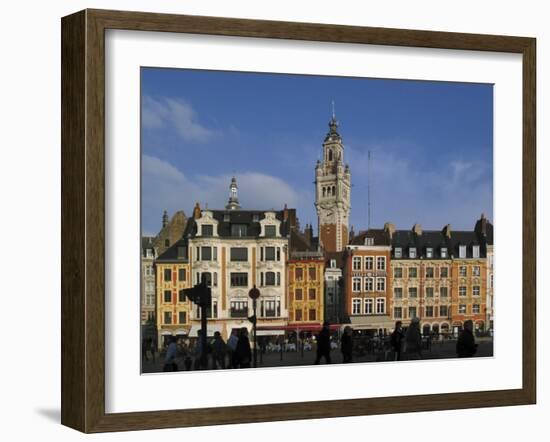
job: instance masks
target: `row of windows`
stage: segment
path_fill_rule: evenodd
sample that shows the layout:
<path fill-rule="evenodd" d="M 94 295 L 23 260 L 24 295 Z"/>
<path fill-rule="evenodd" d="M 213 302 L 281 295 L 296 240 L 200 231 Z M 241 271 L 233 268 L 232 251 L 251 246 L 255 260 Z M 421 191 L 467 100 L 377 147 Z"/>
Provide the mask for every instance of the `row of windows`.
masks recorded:
<path fill-rule="evenodd" d="M 303 321 L 316 321 L 317 319 L 317 310 L 315 309 L 310 309 L 306 310 L 307 314 L 307 318 L 304 314 L 304 311 L 301 309 L 299 309 L 294 312 L 294 321 L 298 322 Z"/>
<path fill-rule="evenodd" d="M 352 292 L 362 292 L 385 291 L 386 289 L 386 277 L 367 277 L 363 278 L 359 277 L 352 277 Z"/>
<path fill-rule="evenodd" d="M 385 314 L 386 310 L 386 302 L 385 298 L 376 298 L 376 301 L 372 298 L 360 299 L 362 298 L 352 298 L 352 315 L 368 314 Z"/>
<path fill-rule="evenodd" d="M 418 267 L 407 267 L 407 274 L 409 279 L 418 278 Z M 439 278 L 449 278 L 449 268 L 445 266 L 439 268 Z M 435 278 L 435 267 L 425 267 L 425 278 Z M 403 267 L 395 267 L 393 272 L 394 278 L 398 279 L 403 278 Z"/>
<path fill-rule="evenodd" d="M 446 305 L 438 306 L 424 306 L 424 317 L 449 317 L 450 307 Z M 393 315 L 395 319 L 400 319 L 404 318 L 405 309 L 401 307 L 394 307 Z M 408 318 L 412 318 L 417 317 L 418 307 L 408 307 Z M 480 304 L 473 304 L 471 307 L 471 314 L 481 314 L 481 308 Z M 468 309 L 466 304 L 460 304 L 458 307 L 458 314 L 467 314 Z"/>
<path fill-rule="evenodd" d="M 281 317 L 281 304 L 280 300 L 276 299 L 277 300 L 261 300 L 258 304 L 258 312 L 259 317 Z M 230 302 L 230 318 L 244 318 L 248 317 L 249 313 L 249 304 L 247 300 L 236 300 Z"/>
<path fill-rule="evenodd" d="M 265 318 L 281 316 L 281 304 L 280 300 L 261 300 L 258 304 L 258 315 Z M 251 312 L 249 312 L 249 304 L 247 300 L 230 301 L 230 309 L 229 313 L 231 318 L 247 318 Z M 218 318 L 218 302 L 213 299 L 211 308 L 207 309 L 207 318 Z M 175 318 L 172 312 L 164 312 L 164 324 L 172 324 Z M 187 320 L 187 312 L 178 312 L 178 324 L 185 324 Z M 201 319 L 201 309 L 199 306 L 195 306 L 195 315 L 197 319 Z"/>
<path fill-rule="evenodd" d="M 418 278 L 418 267 L 408 267 L 407 270 L 408 274 L 408 278 Z M 449 278 L 449 267 L 443 266 L 439 268 L 439 278 Z M 435 278 L 435 268 L 430 266 L 425 268 L 425 278 Z M 394 278 L 399 279 L 403 277 L 403 267 L 395 267 L 393 272 Z M 468 276 L 468 266 L 459 266 L 458 273 L 460 277 L 464 277 Z M 472 266 L 472 276 L 477 277 L 481 276 L 481 270 L 480 266 Z"/>
<path fill-rule="evenodd" d="M 336 194 L 336 187 L 334 186 L 324 186 L 326 187 L 322 187 L 322 195 L 323 197 L 330 196 L 335 196 Z"/>
<path fill-rule="evenodd" d="M 304 268 L 302 267 L 296 267 L 294 270 L 294 275 L 296 280 L 300 281 L 304 280 Z M 309 267 L 308 270 L 308 279 L 312 281 L 318 280 L 317 279 L 317 274 L 316 267 Z"/>
<path fill-rule="evenodd" d="M 236 224 L 231 224 L 230 228 L 232 237 L 244 237 L 248 236 L 248 224 Z M 206 237 L 210 237 L 214 236 L 214 226 L 211 224 L 202 224 L 201 226 L 200 235 Z M 266 237 L 276 237 L 276 225 L 266 225 L 264 231 Z M 258 222 L 259 218 L 256 214 L 253 219 L 254 222 Z M 224 216 L 224 220 L 229 221 L 229 214 L 226 219 Z"/>
<path fill-rule="evenodd" d="M 176 324 L 176 322 L 172 322 L 176 319 L 176 316 L 171 313 L 173 312 L 164 312 L 163 321 L 163 323 L 168 325 L 172 324 Z M 183 324 L 187 323 L 187 312 L 178 312 L 178 316 L 177 317 L 178 321 L 177 324 Z"/>
<path fill-rule="evenodd" d="M 172 282 L 173 278 L 176 274 L 177 273 L 171 271 L 173 270 L 169 268 L 165 268 L 164 271 L 164 281 L 167 282 Z M 177 280 L 173 282 L 180 281 L 186 281 L 187 277 L 186 269 L 184 268 L 179 268 L 177 274 Z"/>
<path fill-rule="evenodd" d="M 302 289 L 300 288 L 296 288 L 294 292 L 294 298 L 296 301 L 300 301 L 304 299 L 304 294 Z M 317 292 L 315 288 L 309 288 L 308 291 L 308 300 L 316 300 L 317 298 Z"/>
<path fill-rule="evenodd" d="M 375 257 L 371 256 L 367 256 L 363 257 L 359 256 L 354 256 L 352 262 L 352 269 L 358 271 L 363 269 L 366 270 L 374 270 L 374 259 Z M 376 259 L 376 269 L 381 271 L 386 270 L 386 256 L 377 256 Z"/>
<path fill-rule="evenodd" d="M 449 306 L 445 305 L 440 306 L 428 306 L 424 307 L 424 317 L 449 317 Z M 395 319 L 402 319 L 405 312 L 404 308 L 400 307 L 394 307 L 393 315 Z M 417 307 L 408 307 L 408 318 L 412 318 L 417 317 Z"/>
<path fill-rule="evenodd" d="M 433 298 L 435 294 L 434 287 L 425 287 L 424 291 L 425 297 L 429 298 Z M 408 295 L 410 298 L 414 298 L 418 297 L 418 287 L 408 287 Z M 394 287 L 394 298 L 397 299 L 403 298 L 403 288 L 399 287 Z M 472 296 L 477 297 L 481 296 L 481 290 L 480 286 L 472 286 Z M 439 287 L 439 297 L 448 297 L 448 287 Z M 459 296 L 463 297 L 467 296 L 467 286 L 459 286 L 459 290 L 458 292 Z"/>
<path fill-rule="evenodd" d="M 408 298 L 418 298 L 418 287 L 408 287 Z M 397 286 L 394 290 L 394 298 L 399 299 L 403 298 L 403 288 Z M 435 293 L 433 287 L 425 287 L 425 297 L 429 298 L 433 298 Z M 439 296 L 443 298 L 448 297 L 448 287 L 440 287 L 439 292 Z"/>
<path fill-rule="evenodd" d="M 480 258 L 480 245 L 472 245 L 472 258 Z M 466 258 L 467 254 L 467 245 L 459 245 L 459 258 Z M 417 258 L 417 247 L 408 247 L 408 258 Z M 394 250 L 394 254 L 395 258 L 402 258 L 404 255 L 404 250 L 400 247 L 396 247 Z M 448 258 L 449 256 L 448 247 L 440 247 L 440 258 Z M 434 256 L 435 249 L 431 247 L 426 247 L 426 258 L 433 258 Z"/>

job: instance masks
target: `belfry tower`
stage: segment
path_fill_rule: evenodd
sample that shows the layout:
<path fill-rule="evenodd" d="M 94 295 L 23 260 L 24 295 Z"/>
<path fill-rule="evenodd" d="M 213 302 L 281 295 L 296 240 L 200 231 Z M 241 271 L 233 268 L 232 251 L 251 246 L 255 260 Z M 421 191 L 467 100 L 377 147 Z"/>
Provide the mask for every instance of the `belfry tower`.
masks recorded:
<path fill-rule="evenodd" d="M 333 108 L 332 116 L 329 122 L 329 130 L 323 142 L 323 160 L 318 160 L 315 171 L 316 198 L 315 205 L 318 217 L 318 231 L 321 244 L 327 252 L 341 252 L 348 243 L 349 235 L 349 215 L 351 207 L 351 177 L 349 165 L 345 165 L 343 160 L 344 148 L 341 136 L 338 132 L 338 122 Z"/>

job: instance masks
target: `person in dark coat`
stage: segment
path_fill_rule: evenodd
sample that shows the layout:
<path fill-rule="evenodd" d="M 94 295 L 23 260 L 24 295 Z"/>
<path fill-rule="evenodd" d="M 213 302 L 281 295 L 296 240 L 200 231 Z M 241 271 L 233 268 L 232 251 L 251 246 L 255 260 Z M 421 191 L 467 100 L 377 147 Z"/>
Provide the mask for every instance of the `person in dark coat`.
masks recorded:
<path fill-rule="evenodd" d="M 464 328 L 460 334 L 456 346 L 456 351 L 459 358 L 469 357 L 473 357 L 477 351 L 477 346 L 473 332 L 473 321 L 469 320 L 464 322 Z"/>
<path fill-rule="evenodd" d="M 226 369 L 225 360 L 227 351 L 227 347 L 219 331 L 214 332 L 214 339 L 211 346 L 212 348 L 212 364 L 214 369 L 220 368 L 221 369 Z"/>
<path fill-rule="evenodd" d="M 395 355 L 395 360 L 397 361 L 401 360 L 401 351 L 403 344 L 404 335 L 402 327 L 402 321 L 396 321 L 395 328 L 391 335 L 390 341 L 391 347 Z"/>
<path fill-rule="evenodd" d="M 411 360 L 416 359 L 422 359 L 421 349 L 422 341 L 422 337 L 420 331 L 420 322 L 418 317 L 413 317 L 411 322 L 405 334 L 405 350 L 407 355 L 407 359 Z"/>
<path fill-rule="evenodd" d="M 330 332 L 329 325 L 328 321 L 325 321 L 321 330 L 317 336 L 317 353 L 315 363 L 316 365 L 320 364 L 321 357 L 324 357 L 327 364 L 331 364 L 330 349 Z"/>
<path fill-rule="evenodd" d="M 248 331 L 246 327 L 242 327 L 235 351 L 235 359 L 237 367 L 235 368 L 250 368 L 251 364 L 251 351 L 250 342 L 248 336 Z"/>
<path fill-rule="evenodd" d="M 352 333 L 353 335 L 353 330 L 350 326 L 346 326 L 341 340 L 341 350 L 343 357 L 343 363 L 352 363 L 353 344 L 353 340 Z"/>

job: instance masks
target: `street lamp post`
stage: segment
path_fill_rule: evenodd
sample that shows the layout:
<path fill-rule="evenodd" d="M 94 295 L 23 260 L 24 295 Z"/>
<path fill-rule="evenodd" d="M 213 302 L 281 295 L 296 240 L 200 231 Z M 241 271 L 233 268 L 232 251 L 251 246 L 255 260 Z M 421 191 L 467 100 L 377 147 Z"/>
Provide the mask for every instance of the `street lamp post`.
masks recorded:
<path fill-rule="evenodd" d="M 253 324 L 253 337 L 254 341 L 253 350 L 253 367 L 256 368 L 257 366 L 257 300 L 260 296 L 260 292 L 255 285 L 249 292 L 249 296 L 253 302 L 253 314 L 252 318 L 250 318 Z"/>

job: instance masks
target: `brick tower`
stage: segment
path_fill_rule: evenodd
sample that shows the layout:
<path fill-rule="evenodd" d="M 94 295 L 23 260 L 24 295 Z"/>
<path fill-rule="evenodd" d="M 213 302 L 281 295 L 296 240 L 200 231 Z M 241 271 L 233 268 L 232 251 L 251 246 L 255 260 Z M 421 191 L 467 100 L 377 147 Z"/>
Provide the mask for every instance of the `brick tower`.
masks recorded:
<path fill-rule="evenodd" d="M 338 132 L 338 122 L 333 111 L 329 124 L 329 130 L 323 142 L 323 160 L 318 160 L 315 171 L 316 198 L 315 205 L 318 217 L 318 231 L 321 244 L 327 252 L 341 252 L 348 243 L 349 233 L 349 224 L 351 181 L 349 165 L 345 165 L 343 160 L 344 148 L 341 136 Z"/>

